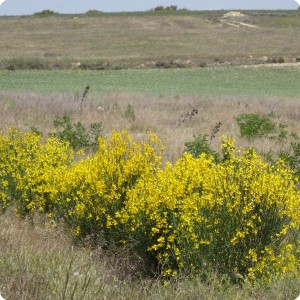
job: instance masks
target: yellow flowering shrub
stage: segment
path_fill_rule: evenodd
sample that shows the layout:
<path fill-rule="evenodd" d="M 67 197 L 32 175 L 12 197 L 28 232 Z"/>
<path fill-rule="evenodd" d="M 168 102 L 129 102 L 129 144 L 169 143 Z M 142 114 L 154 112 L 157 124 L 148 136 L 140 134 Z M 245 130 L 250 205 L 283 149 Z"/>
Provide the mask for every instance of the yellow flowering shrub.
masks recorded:
<path fill-rule="evenodd" d="M 7 136 L 0 135 L 0 201 L 3 211 L 11 204 L 15 205 L 21 215 L 36 211 L 44 212 L 55 219 L 63 219 L 75 238 L 91 237 L 95 242 L 100 241 L 104 247 L 128 244 L 132 250 L 138 253 L 153 272 L 158 271 L 167 278 L 183 273 L 195 274 L 209 268 L 215 269 L 221 273 L 227 274 L 235 280 L 244 276 L 253 280 L 261 277 L 268 279 L 275 275 L 283 276 L 287 273 L 294 272 L 299 275 L 300 256 L 299 229 L 300 194 L 294 174 L 280 161 L 273 165 L 267 165 L 252 148 L 236 155 L 233 140 L 227 140 L 222 144 L 223 161 L 216 164 L 211 156 L 204 154 L 197 158 L 185 153 L 174 165 L 168 163 L 162 168 L 162 156 L 163 146 L 155 134 L 149 133 L 148 140 L 138 143 L 134 142 L 126 131 L 115 132 L 108 138 L 100 138 L 97 152 L 87 157 L 75 160 L 73 152 L 67 144 L 54 138 L 49 138 L 42 142 L 39 135 L 11 130 Z"/>
<path fill-rule="evenodd" d="M 118 217 L 127 200 L 127 194 L 135 185 L 139 178 L 144 177 L 158 169 L 161 164 L 161 153 L 163 148 L 156 135 L 149 133 L 148 138 L 148 142 L 142 142 L 139 144 L 133 141 L 127 132 L 113 132 L 110 138 L 100 138 L 98 151 L 89 157 L 74 164 L 67 172 L 57 174 L 55 186 L 56 186 L 56 192 L 52 194 L 52 200 L 56 208 L 56 213 L 66 221 L 73 229 L 74 234 L 79 237 L 90 235 L 96 238 L 101 237 L 104 243 L 109 244 L 113 242 L 120 242 L 126 234 L 123 230 L 123 223 Z"/>
<path fill-rule="evenodd" d="M 139 240 L 143 251 L 148 252 L 157 258 L 164 276 L 173 276 L 179 271 L 196 273 L 209 266 L 236 279 L 247 276 L 250 278 L 269 277 L 273 271 L 281 274 L 292 271 L 297 271 L 300 261 L 296 253 L 300 245 L 290 244 L 289 235 L 295 230 L 299 230 L 299 192 L 292 172 L 280 161 L 274 166 L 266 165 L 254 150 L 248 149 L 239 156 L 235 156 L 233 142 L 229 140 L 222 145 L 225 159 L 221 164 L 214 164 L 211 157 L 203 155 L 197 159 L 186 153 L 173 167 L 169 164 L 162 170 L 150 177 L 142 178 L 129 194 L 128 200 L 120 217 L 131 232 L 131 240 Z"/>
<path fill-rule="evenodd" d="M 67 144 L 55 138 L 48 138 L 45 143 L 41 143 L 41 136 L 33 133 L 25 133 L 15 130 L 10 130 L 7 136 L 3 135 L 0 136 L 0 201 L 2 209 L 6 209 L 8 205 L 12 202 L 16 204 L 19 214 L 23 215 L 31 211 L 39 210 L 44 211 L 51 211 L 51 205 L 47 199 L 47 195 L 51 192 L 50 187 L 53 174 L 60 173 L 70 165 L 74 158 L 74 154 Z"/>

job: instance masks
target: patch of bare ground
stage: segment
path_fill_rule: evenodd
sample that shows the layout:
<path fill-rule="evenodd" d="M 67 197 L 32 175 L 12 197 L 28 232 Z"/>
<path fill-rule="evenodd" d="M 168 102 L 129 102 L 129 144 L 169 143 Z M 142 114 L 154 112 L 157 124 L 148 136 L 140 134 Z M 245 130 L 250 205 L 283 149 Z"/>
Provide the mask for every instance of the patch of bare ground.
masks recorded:
<path fill-rule="evenodd" d="M 154 96 L 120 93 L 112 93 L 99 96 L 90 95 L 81 111 L 78 99 L 69 95 L 46 95 L 15 93 L 0 93 L 1 98 L 5 100 L 0 102 L 0 129 L 5 130 L 9 127 L 17 128 L 23 130 L 28 130 L 32 127 L 36 127 L 45 134 L 53 129 L 53 121 L 56 116 L 70 115 L 74 122 L 80 121 L 84 126 L 97 122 L 102 124 L 104 131 L 104 135 L 110 135 L 112 130 L 120 131 L 124 129 L 128 131 L 136 141 L 140 141 L 146 137 L 146 132 L 150 130 L 157 133 L 167 147 L 165 151 L 165 160 L 174 161 L 184 152 L 185 142 L 192 140 L 194 135 L 203 134 L 210 135 L 213 129 L 218 122 L 222 123 L 220 130 L 211 145 L 213 149 L 219 150 L 221 136 L 226 135 L 236 139 L 238 147 L 244 148 L 249 146 L 249 141 L 240 137 L 239 128 L 235 118 L 240 114 L 245 113 L 268 114 L 272 113 L 277 123 L 288 125 L 289 130 L 298 133 L 300 129 L 300 105 L 298 99 L 278 97 L 240 97 L 218 96 Z M 260 138 L 250 142 L 260 151 L 267 152 L 271 150 L 282 150 L 282 146 L 267 138 Z M 179 121 L 195 109 L 199 112 L 189 117 L 178 126 Z M 130 107 L 130 114 L 127 113 Z"/>
<path fill-rule="evenodd" d="M 255 68 L 264 67 L 281 68 L 291 67 L 292 68 L 300 68 L 300 62 L 296 62 L 278 63 L 271 63 L 265 62 L 267 63 L 263 63 L 252 65 L 244 65 L 240 67 L 246 68 L 250 68 L 248 67 Z M 265 58 L 261 58 L 265 61 L 267 61 L 267 60 L 266 56 Z"/>
<path fill-rule="evenodd" d="M 255 28 L 259 26 L 252 24 L 251 24 L 243 20 L 247 20 L 247 16 L 244 14 L 240 12 L 236 11 L 231 11 L 225 14 L 224 14 L 220 20 L 221 23 L 231 26 L 236 27 L 240 27 L 245 26 L 243 27 Z"/>

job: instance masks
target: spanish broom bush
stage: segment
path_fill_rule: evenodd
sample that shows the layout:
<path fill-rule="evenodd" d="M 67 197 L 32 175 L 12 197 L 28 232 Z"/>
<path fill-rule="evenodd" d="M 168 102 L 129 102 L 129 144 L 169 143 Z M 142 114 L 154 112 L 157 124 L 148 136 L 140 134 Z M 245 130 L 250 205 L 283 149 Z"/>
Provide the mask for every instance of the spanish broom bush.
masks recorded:
<path fill-rule="evenodd" d="M 1 135 L 0 144 L 0 193 L 2 208 L 6 209 L 10 205 L 15 205 L 21 215 L 37 211 L 47 213 L 54 221 L 63 219 L 68 229 L 77 240 L 88 237 L 95 243 L 101 243 L 103 248 L 116 247 L 125 247 L 138 254 L 149 268 L 149 273 L 158 273 L 167 279 L 180 274 L 189 275 L 202 274 L 211 269 L 228 276 L 234 281 L 244 280 L 271 279 L 274 274 L 282 276 L 292 273 L 299 276 L 300 257 L 299 228 L 300 197 L 295 174 L 280 160 L 273 164 L 266 163 L 254 149 L 249 148 L 242 152 L 236 151 L 233 140 L 225 139 L 222 145 L 223 160 L 216 162 L 212 156 L 204 153 L 197 158 L 186 152 L 174 165 L 170 163 L 162 164 L 162 156 L 163 146 L 155 134 L 148 134 L 148 140 L 138 143 L 134 142 L 126 131 L 113 133 L 109 138 L 100 137 L 98 151 L 85 158 L 74 160 L 74 154 L 67 143 L 51 137 L 42 142 L 41 137 L 33 133 L 24 133 L 12 131 L 7 136 Z"/>
<path fill-rule="evenodd" d="M 10 205 L 14 204 L 17 208 L 19 214 L 24 215 L 35 210 L 51 212 L 52 208 L 48 207 L 50 203 L 46 200 L 49 194 L 50 183 L 54 174 L 60 173 L 71 164 L 74 158 L 74 153 L 67 143 L 56 138 L 48 138 L 44 144 L 41 140 L 41 135 L 34 133 L 26 133 L 16 130 L 10 130 L 7 136 L 0 134 L 0 203 L 3 211 Z"/>
<path fill-rule="evenodd" d="M 124 222 L 132 232 L 133 239 L 139 238 L 144 249 L 157 257 L 162 268 L 164 276 L 175 275 L 180 271 L 197 274 L 207 268 L 212 268 L 221 273 L 229 275 L 234 281 L 243 278 L 270 278 L 273 271 L 280 274 L 293 270 L 299 261 L 299 244 L 289 242 L 290 235 L 295 230 L 299 230 L 299 194 L 293 174 L 281 161 L 272 166 L 265 164 L 254 150 L 249 149 L 238 156 L 234 156 L 234 144 L 229 140 L 223 144 L 223 151 L 227 159 L 217 165 L 213 163 L 213 158 L 204 154 L 197 159 L 186 153 L 173 167 L 169 163 L 166 168 L 157 173 L 155 177 L 142 179 L 132 191 L 123 215 L 127 217 Z"/>
<path fill-rule="evenodd" d="M 101 236 L 102 243 L 106 245 L 114 243 L 120 243 L 129 234 L 123 230 L 124 225 L 117 221 L 117 217 L 127 202 L 127 194 L 135 185 L 141 177 L 148 176 L 160 168 L 161 162 L 161 152 L 163 148 L 155 134 L 149 134 L 149 142 L 135 143 L 126 131 L 122 132 L 114 132 L 110 138 L 100 138 L 98 151 L 86 159 L 76 163 L 64 173 L 57 173 L 55 185 L 53 188 L 52 201 L 56 209 L 56 215 L 64 219 L 73 231 L 76 237 L 81 237 L 92 236 L 97 239 Z"/>

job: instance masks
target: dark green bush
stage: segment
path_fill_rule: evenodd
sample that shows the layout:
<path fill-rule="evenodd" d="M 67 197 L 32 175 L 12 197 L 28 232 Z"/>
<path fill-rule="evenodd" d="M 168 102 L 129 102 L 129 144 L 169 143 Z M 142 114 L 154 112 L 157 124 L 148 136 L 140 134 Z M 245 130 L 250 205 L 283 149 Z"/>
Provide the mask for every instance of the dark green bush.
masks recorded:
<path fill-rule="evenodd" d="M 95 149 L 98 145 L 98 139 L 102 133 L 102 125 L 99 123 L 95 123 L 91 124 L 89 129 L 86 129 L 80 121 L 74 124 L 71 123 L 71 116 L 65 115 L 62 117 L 56 116 L 56 117 L 53 123 L 56 130 L 50 134 L 62 140 L 67 141 L 74 150 L 87 149 L 85 150 L 91 149 Z"/>
<path fill-rule="evenodd" d="M 194 139 L 192 141 L 188 142 L 185 143 L 185 152 L 190 153 L 194 158 L 198 157 L 203 153 L 205 153 L 214 157 L 215 161 L 218 162 L 220 161 L 220 157 L 218 153 L 211 149 L 208 140 L 208 135 L 206 134 L 201 134 L 197 135 L 194 135 Z"/>
<path fill-rule="evenodd" d="M 175 5 L 172 5 L 168 6 L 165 7 L 163 6 L 158 6 L 153 9 L 155 11 L 177 11 L 177 6 Z"/>
<path fill-rule="evenodd" d="M 59 15 L 60 14 L 51 10 L 47 9 L 48 10 L 42 10 L 41 12 L 37 12 L 33 14 L 34 16 L 43 17 L 51 16 L 55 15 Z"/>
<path fill-rule="evenodd" d="M 165 10 L 172 11 L 177 11 L 177 6 L 176 5 L 173 5 L 165 7 Z"/>
<path fill-rule="evenodd" d="M 300 178 L 300 145 L 299 141 L 295 142 L 291 142 L 288 151 L 282 151 L 279 156 L 280 156 L 280 158 L 284 159 L 285 163 L 294 171 L 296 176 L 299 178 Z"/>
<path fill-rule="evenodd" d="M 33 126 L 32 126 L 30 129 L 32 133 L 36 133 L 34 134 L 42 136 L 43 134 L 37 127 Z"/>
<path fill-rule="evenodd" d="M 275 133 L 276 129 L 276 125 L 272 119 L 271 121 L 271 115 L 263 115 L 263 116 L 256 114 L 241 114 L 237 116 L 236 120 L 238 124 L 240 129 L 240 133 L 242 137 L 251 138 L 264 137 L 269 135 Z"/>
<path fill-rule="evenodd" d="M 285 61 L 286 60 L 282 57 L 274 57 L 270 60 L 268 60 L 268 62 L 275 63 L 284 63 Z"/>
<path fill-rule="evenodd" d="M 155 11 L 163 11 L 164 10 L 164 6 L 158 6 L 153 9 Z"/>

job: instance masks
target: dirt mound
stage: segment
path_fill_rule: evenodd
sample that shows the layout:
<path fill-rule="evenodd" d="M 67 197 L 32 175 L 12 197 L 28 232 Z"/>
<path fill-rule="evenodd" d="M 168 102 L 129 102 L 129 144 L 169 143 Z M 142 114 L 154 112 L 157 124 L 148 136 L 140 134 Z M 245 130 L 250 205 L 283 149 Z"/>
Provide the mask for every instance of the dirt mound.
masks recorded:
<path fill-rule="evenodd" d="M 240 12 L 236 11 L 231 11 L 227 13 L 223 15 L 224 16 L 220 19 L 220 23 L 221 22 L 224 24 L 235 27 L 240 27 L 244 26 L 245 27 L 255 28 L 258 26 L 244 22 L 242 22 L 247 16 Z"/>
<path fill-rule="evenodd" d="M 242 12 L 235 11 L 231 11 L 223 15 L 223 18 L 240 17 L 244 17 L 247 16 L 241 13 Z"/>

